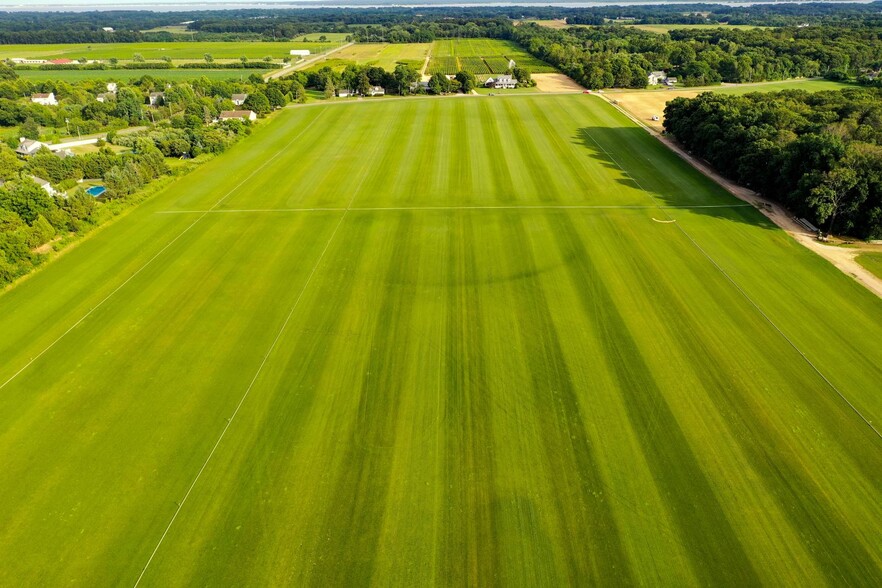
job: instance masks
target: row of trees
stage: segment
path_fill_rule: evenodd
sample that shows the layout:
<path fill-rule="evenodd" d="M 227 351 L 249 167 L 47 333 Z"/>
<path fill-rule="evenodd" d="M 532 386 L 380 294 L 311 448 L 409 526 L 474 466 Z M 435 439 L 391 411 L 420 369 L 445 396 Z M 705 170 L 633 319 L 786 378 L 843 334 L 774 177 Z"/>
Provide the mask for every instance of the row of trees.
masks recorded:
<path fill-rule="evenodd" d="M 708 85 L 723 82 L 741 83 L 802 77 L 825 76 L 836 79 L 855 77 L 865 70 L 882 67 L 882 27 L 870 28 L 858 25 L 746 30 L 731 28 L 674 30 L 664 36 L 630 27 L 612 26 L 586 27 L 555 30 L 535 25 L 522 25 L 513 30 L 513 37 L 535 55 L 552 64 L 589 88 L 618 87 L 645 88 L 649 71 L 664 70 L 688 86 Z"/>
<path fill-rule="evenodd" d="M 882 89 L 855 89 L 821 92 L 787 91 L 776 93 L 757 93 L 740 96 L 704 93 L 693 99 L 678 98 L 668 103 L 665 112 L 665 128 L 687 149 L 708 161 L 722 173 L 770 198 L 777 199 L 799 215 L 809 219 L 826 230 L 868 239 L 882 239 Z"/>

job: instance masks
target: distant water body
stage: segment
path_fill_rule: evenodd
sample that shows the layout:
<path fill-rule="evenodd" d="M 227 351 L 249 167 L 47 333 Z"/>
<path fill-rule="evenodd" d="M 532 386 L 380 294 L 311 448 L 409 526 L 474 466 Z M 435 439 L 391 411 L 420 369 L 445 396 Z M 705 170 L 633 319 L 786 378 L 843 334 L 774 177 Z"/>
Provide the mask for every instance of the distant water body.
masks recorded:
<path fill-rule="evenodd" d="M 717 4 L 733 6 L 745 6 L 757 4 L 795 4 L 811 2 L 870 4 L 877 0 L 756 0 L 715 2 L 711 0 L 594 0 L 579 2 L 562 2 L 535 0 L 514 0 L 501 2 L 429 0 L 407 0 L 400 2 L 376 0 L 278 0 L 266 0 L 255 2 L 188 2 L 184 0 L 154 0 L 147 2 L 136 0 L 20 0 L 16 2 L 4 2 L 0 0 L 0 11 L 38 11 L 42 12 L 57 11 L 71 11 L 75 12 L 123 10 L 148 10 L 161 12 L 236 9 L 292 9 L 315 8 L 364 8 L 397 7 L 413 8 L 430 7 L 464 7 L 549 6 L 571 8 L 623 5 L 704 4 Z"/>

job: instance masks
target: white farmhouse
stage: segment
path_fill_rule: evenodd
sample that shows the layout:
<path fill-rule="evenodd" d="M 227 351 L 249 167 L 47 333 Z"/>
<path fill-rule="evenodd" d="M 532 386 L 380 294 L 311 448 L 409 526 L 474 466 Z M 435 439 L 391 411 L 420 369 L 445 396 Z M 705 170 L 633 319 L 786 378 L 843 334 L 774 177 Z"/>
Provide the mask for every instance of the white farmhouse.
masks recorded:
<path fill-rule="evenodd" d="M 53 92 L 48 93 L 40 93 L 32 94 L 31 98 L 31 102 L 34 103 L 49 106 L 53 106 L 58 104 L 55 96 Z"/>
<path fill-rule="evenodd" d="M 656 85 L 664 82 L 667 78 L 666 72 L 662 71 L 653 71 L 648 74 L 648 85 Z"/>
<path fill-rule="evenodd" d="M 234 105 L 239 106 L 243 105 L 247 99 L 249 95 L 247 94 L 232 94 L 231 99 Z"/>
<path fill-rule="evenodd" d="M 290 55 L 293 56 L 301 57 L 305 57 L 310 55 L 310 50 L 303 49 L 301 50 L 290 50 Z"/>
<path fill-rule="evenodd" d="M 490 78 L 484 83 L 485 87 L 497 89 L 512 89 L 517 87 L 517 81 L 511 75 L 505 74 L 507 75 L 501 75 L 495 78 Z"/>

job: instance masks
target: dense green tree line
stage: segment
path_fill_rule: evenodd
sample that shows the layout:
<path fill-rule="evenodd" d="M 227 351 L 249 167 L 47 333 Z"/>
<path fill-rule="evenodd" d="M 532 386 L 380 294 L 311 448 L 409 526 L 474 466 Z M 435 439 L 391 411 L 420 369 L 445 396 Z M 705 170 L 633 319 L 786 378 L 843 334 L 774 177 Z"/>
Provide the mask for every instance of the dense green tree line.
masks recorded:
<path fill-rule="evenodd" d="M 669 102 L 665 110 L 665 127 L 685 148 L 708 161 L 722 173 L 766 196 L 780 201 L 797 214 L 809 219 L 824 230 L 869 239 L 882 239 L 882 89 L 854 89 L 821 92 L 787 91 L 776 93 L 757 93 L 740 96 L 704 93 L 693 99 L 679 98 Z"/>
<path fill-rule="evenodd" d="M 241 9 L 173 12 L 127 11 L 63 12 L 8 12 L 0 22 L 0 43 L 91 43 L 202 40 L 281 40 L 316 32 L 352 33 L 360 40 L 386 40 L 398 42 L 415 42 L 453 36 L 468 37 L 480 36 L 497 37 L 504 35 L 503 29 L 492 22 L 506 23 L 514 19 L 567 19 L 570 23 L 600 25 L 623 18 L 636 23 L 706 24 L 711 23 L 747 24 L 767 26 L 795 26 L 803 23 L 834 24 L 877 21 L 871 26 L 879 26 L 880 2 L 865 4 L 833 2 L 799 4 L 785 3 L 733 6 L 714 4 L 615 5 L 580 8 L 545 6 L 425 6 L 414 8 L 398 7 L 271 9 Z M 188 35 L 162 31 L 144 32 L 155 28 L 183 23 L 187 23 Z M 103 27 L 114 27 L 114 33 L 102 31 Z M 485 30 L 476 35 L 476 28 Z"/>
<path fill-rule="evenodd" d="M 742 30 L 733 28 L 674 30 L 669 34 L 661 35 L 629 27 L 611 26 L 570 28 L 565 30 L 555 30 L 535 25 L 525 25 L 514 28 L 513 37 L 535 55 L 557 67 L 589 88 L 620 87 L 646 87 L 648 71 L 663 70 L 689 87 L 725 82 L 741 83 L 825 75 L 837 79 L 855 77 L 866 69 L 875 69 L 882 65 L 882 27 L 816 27 Z"/>

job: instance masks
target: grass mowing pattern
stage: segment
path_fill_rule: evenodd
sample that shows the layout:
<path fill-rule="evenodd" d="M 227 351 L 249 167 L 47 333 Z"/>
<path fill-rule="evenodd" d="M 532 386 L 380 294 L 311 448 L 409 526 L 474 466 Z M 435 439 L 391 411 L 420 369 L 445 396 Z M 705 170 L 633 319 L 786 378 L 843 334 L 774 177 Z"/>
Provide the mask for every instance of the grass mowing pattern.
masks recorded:
<path fill-rule="evenodd" d="M 882 443 L 686 236 L 692 237 L 867 417 L 881 419 L 882 307 L 879 300 L 711 183 L 602 101 L 581 95 L 383 101 L 288 109 L 234 147 L 0 297 L 0 384 L 139 269 L 137 276 L 0 391 L 0 493 L 0 584 L 37 576 L 42 583 L 132 584 L 293 307 L 298 304 L 237 416 L 144 575 L 144 585 L 219 584 L 592 584 L 877 584 L 881 581 Z"/>

